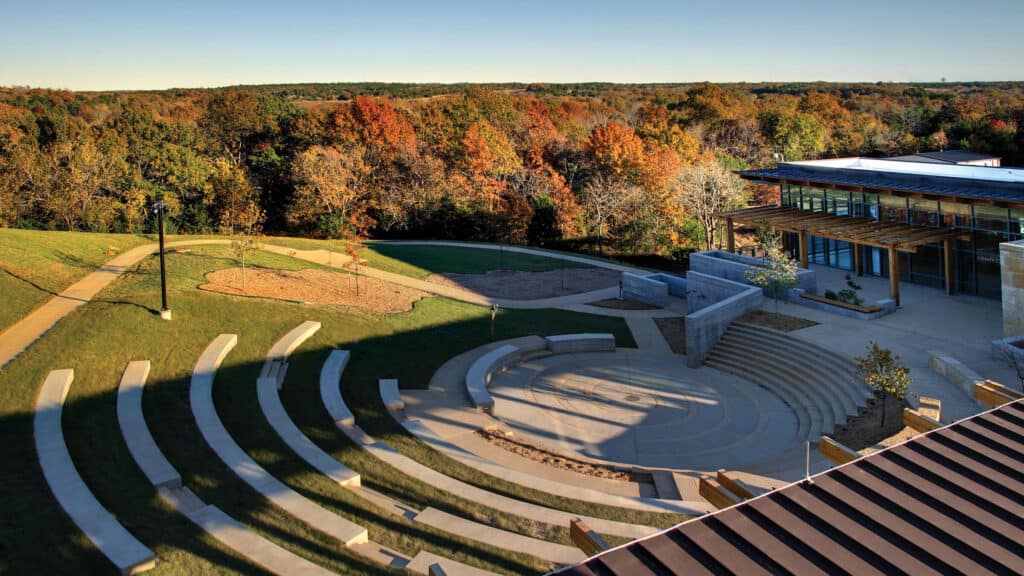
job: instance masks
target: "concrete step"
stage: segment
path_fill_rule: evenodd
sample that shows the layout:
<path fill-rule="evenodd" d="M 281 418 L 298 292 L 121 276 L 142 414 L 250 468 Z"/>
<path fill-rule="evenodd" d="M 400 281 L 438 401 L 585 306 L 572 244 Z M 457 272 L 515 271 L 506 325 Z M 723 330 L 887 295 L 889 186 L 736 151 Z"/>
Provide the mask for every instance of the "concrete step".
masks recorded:
<path fill-rule="evenodd" d="M 782 355 L 773 355 L 757 347 L 747 340 L 740 340 L 731 335 L 727 338 L 723 338 L 718 345 L 722 353 L 728 353 L 754 361 L 762 366 L 774 368 L 776 372 L 788 375 L 792 382 L 804 388 L 810 393 L 828 400 L 835 423 L 845 421 L 846 417 L 858 413 L 857 409 L 847 395 L 837 388 L 832 381 L 820 377 L 818 373 L 805 364 L 799 364 Z"/>
<path fill-rule="evenodd" d="M 841 413 L 847 416 L 853 416 L 859 413 L 859 405 L 841 375 L 829 373 L 827 369 L 814 362 L 806 362 L 802 357 L 795 357 L 749 337 L 737 333 L 727 332 L 720 341 L 719 345 L 743 349 L 745 354 L 756 355 L 760 361 L 785 368 L 812 384 L 825 389 L 839 406 L 835 413 Z"/>
<path fill-rule="evenodd" d="M 801 339 L 789 336 L 781 332 L 747 324 L 734 322 L 728 330 L 738 335 L 753 335 L 762 346 L 776 353 L 787 354 L 795 358 L 801 358 L 807 363 L 816 365 L 827 373 L 840 376 L 840 380 L 857 406 L 863 406 L 866 400 L 873 397 L 873 391 L 855 377 L 855 366 L 852 360 L 844 356 Z M 774 342 L 779 346 L 773 347 L 769 344 Z"/>
<path fill-rule="evenodd" d="M 795 412 L 798 422 L 797 438 L 802 440 L 811 436 L 814 422 L 819 422 L 819 430 L 821 417 L 817 410 L 812 414 L 808 404 L 792 389 L 788 386 L 779 386 L 773 382 L 760 383 L 749 380 L 750 374 L 748 367 L 737 362 L 731 357 L 716 355 L 713 350 L 711 356 L 704 361 L 706 366 L 726 372 L 760 385 L 776 395 Z"/>
<path fill-rule="evenodd" d="M 827 399 L 817 391 L 809 390 L 802 384 L 795 383 L 790 377 L 770 366 L 758 363 L 740 355 L 732 354 L 730 350 L 720 351 L 715 348 L 719 360 L 726 359 L 732 360 L 735 365 L 745 369 L 747 379 L 766 386 L 773 385 L 777 388 L 786 387 L 793 391 L 796 401 L 804 405 L 811 417 L 812 425 L 809 431 L 809 438 L 818 438 L 813 435 L 816 431 L 822 433 L 829 433 L 834 429 L 835 419 L 831 406 Z"/>
<path fill-rule="evenodd" d="M 667 470 L 652 470 L 651 475 L 656 490 L 660 499 L 668 499 L 681 500 L 683 499 L 672 472 Z"/>

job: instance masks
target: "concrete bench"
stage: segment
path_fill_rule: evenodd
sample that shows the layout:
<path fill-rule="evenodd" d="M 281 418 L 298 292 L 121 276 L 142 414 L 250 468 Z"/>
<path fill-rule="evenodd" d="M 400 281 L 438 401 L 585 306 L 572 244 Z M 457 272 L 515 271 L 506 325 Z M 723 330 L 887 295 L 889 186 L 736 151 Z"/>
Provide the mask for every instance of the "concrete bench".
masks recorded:
<path fill-rule="evenodd" d="M 406 571 L 413 574 L 432 576 L 495 576 L 495 573 L 473 567 L 421 550 L 406 567 Z"/>
<path fill-rule="evenodd" d="M 348 362 L 351 353 L 344 350 L 333 350 L 322 367 L 320 378 L 320 390 L 322 402 L 336 425 L 350 427 L 355 425 L 354 416 L 345 403 L 340 390 L 340 382 L 342 373 Z"/>
<path fill-rule="evenodd" d="M 468 369 L 465 380 L 467 390 L 472 401 L 477 409 L 489 413 L 493 413 L 494 402 L 487 388 L 493 371 L 498 370 L 519 359 L 520 351 L 518 347 L 511 345 L 504 345 L 487 353 L 476 360 Z"/>
<path fill-rule="evenodd" d="M 153 440 L 144 419 L 141 402 L 143 387 L 149 371 L 149 361 L 129 363 L 118 390 L 117 410 L 125 440 L 134 459 L 157 489 L 162 499 L 214 538 L 271 573 L 280 575 L 329 576 L 333 573 L 271 542 L 239 523 L 215 506 L 206 504 L 180 482 L 180 475 L 167 460 Z"/>
<path fill-rule="evenodd" d="M 614 335 L 606 333 L 582 333 L 578 334 L 571 334 L 550 336 L 546 337 L 548 349 L 554 354 L 559 354 L 583 352 L 614 352 L 616 348 Z"/>
<path fill-rule="evenodd" d="M 984 383 L 985 379 L 979 374 L 956 359 L 939 351 L 929 351 L 929 365 L 932 370 L 956 385 L 973 398 L 976 385 Z"/>
<path fill-rule="evenodd" d="M 387 410 L 397 412 L 403 410 L 405 405 L 400 393 L 397 379 L 379 379 L 379 392 L 382 400 Z"/>
<path fill-rule="evenodd" d="M 287 333 L 274 344 L 268 352 L 266 360 L 260 374 L 260 378 L 271 378 L 275 379 L 279 388 L 283 385 L 288 365 L 286 360 L 296 348 L 313 335 L 321 328 L 321 323 L 314 321 L 305 321 Z"/>
<path fill-rule="evenodd" d="M 135 574 L 153 568 L 156 563 L 154 553 L 131 534 L 117 520 L 96 498 L 85 483 L 74 465 L 64 439 L 61 422 L 63 405 L 74 377 L 73 369 L 50 371 L 37 397 L 34 420 L 34 437 L 39 463 L 47 483 L 61 507 L 89 539 L 118 569 L 123 574 Z"/>
<path fill-rule="evenodd" d="M 197 361 L 190 387 L 190 403 L 197 426 L 207 444 L 233 472 L 274 505 L 312 527 L 342 542 L 347 546 L 368 542 L 368 537 L 366 529 L 325 509 L 298 493 L 270 474 L 246 453 L 232 438 L 217 414 L 213 399 L 213 383 L 216 369 L 220 362 L 237 340 L 236 335 L 220 335 L 210 344 Z"/>
<path fill-rule="evenodd" d="M 164 456 L 155 442 L 145 421 L 142 406 L 143 387 L 150 371 L 150 361 L 135 361 L 129 363 L 124 372 L 118 389 L 117 404 L 118 421 L 127 446 L 133 457 L 149 480 L 157 488 L 175 488 L 181 486 L 181 476 Z"/>
<path fill-rule="evenodd" d="M 286 444 L 302 459 L 333 481 L 342 486 L 359 486 L 361 482 L 359 474 L 340 463 L 315 444 L 295 425 L 282 404 L 276 382 L 270 378 L 260 378 L 257 385 L 258 400 L 265 417 L 270 425 Z"/>

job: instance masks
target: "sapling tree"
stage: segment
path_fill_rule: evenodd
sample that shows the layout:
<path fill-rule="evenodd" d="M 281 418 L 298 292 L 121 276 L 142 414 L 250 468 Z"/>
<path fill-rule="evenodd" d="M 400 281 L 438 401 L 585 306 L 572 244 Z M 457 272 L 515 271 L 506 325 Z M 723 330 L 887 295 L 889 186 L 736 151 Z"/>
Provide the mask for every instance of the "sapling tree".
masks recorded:
<path fill-rule="evenodd" d="M 912 381 L 909 375 L 910 369 L 901 364 L 901 359 L 889 349 L 880 347 L 877 342 L 871 341 L 867 348 L 867 355 L 855 358 L 856 374 L 870 387 L 881 394 L 882 400 L 882 416 L 880 426 L 885 428 L 886 400 L 891 395 L 902 401 L 906 396 L 908 388 Z"/>
<path fill-rule="evenodd" d="M 775 315 L 779 316 L 779 296 L 797 284 L 798 265 L 782 248 L 776 236 L 759 233 L 759 241 L 765 253 L 760 266 L 752 266 L 745 270 L 744 275 L 750 283 L 758 287 L 770 289 L 775 303 Z"/>
<path fill-rule="evenodd" d="M 243 206 L 238 210 L 225 215 L 222 225 L 222 231 L 230 235 L 231 241 L 231 250 L 240 261 L 242 270 L 242 291 L 246 292 L 246 257 L 257 252 L 261 249 L 261 242 L 262 224 L 265 217 L 263 211 L 253 202 Z"/>

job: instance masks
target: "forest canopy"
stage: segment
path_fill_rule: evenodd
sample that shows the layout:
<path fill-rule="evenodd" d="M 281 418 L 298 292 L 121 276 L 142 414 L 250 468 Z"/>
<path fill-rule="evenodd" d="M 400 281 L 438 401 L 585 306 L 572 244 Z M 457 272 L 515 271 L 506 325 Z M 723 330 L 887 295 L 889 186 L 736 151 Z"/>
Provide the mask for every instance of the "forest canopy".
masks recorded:
<path fill-rule="evenodd" d="M 597 83 L 562 85 L 324 84 L 235 87 L 218 89 L 88 93 L 0 87 L 0 225 L 70 230 L 142 232 L 153 230 L 152 203 L 164 200 L 171 229 L 188 234 L 223 230 L 238 213 L 261 214 L 264 231 L 326 237 L 437 237 L 542 244 L 557 240 L 599 236 L 622 251 L 669 254 L 701 247 L 707 236 L 682 194 L 695 173 L 715 165 L 730 170 L 768 165 L 775 151 L 792 160 L 858 155 L 880 157 L 937 149 L 960 148 L 1001 156 L 1005 165 L 1024 165 L 1024 83 L 917 84 L 754 84 L 622 85 Z"/>

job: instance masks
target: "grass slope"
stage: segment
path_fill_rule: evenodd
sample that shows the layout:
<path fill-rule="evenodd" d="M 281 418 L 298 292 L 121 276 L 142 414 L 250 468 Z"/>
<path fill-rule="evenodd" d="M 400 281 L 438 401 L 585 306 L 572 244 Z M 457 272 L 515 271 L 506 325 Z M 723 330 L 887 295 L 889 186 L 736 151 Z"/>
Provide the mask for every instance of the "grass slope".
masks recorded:
<path fill-rule="evenodd" d="M 191 252 L 168 255 L 170 302 L 175 320 L 163 323 L 153 313 L 160 300 L 156 258 L 150 258 L 102 293 L 103 300 L 79 308 L 0 373 L 0 499 L 0 572 L 60 574 L 110 571 L 110 565 L 73 526 L 50 495 L 37 464 L 31 432 L 31 417 L 37 391 L 49 369 L 72 367 L 77 370 L 64 415 L 64 429 L 71 454 L 88 486 L 129 530 L 154 549 L 160 561 L 155 574 L 252 573 L 260 572 L 162 504 L 126 449 L 116 420 L 116 388 L 123 368 L 130 360 L 151 359 L 153 367 L 144 398 L 146 418 L 160 447 L 199 496 L 283 546 L 341 574 L 381 573 L 318 532 L 271 507 L 205 448 L 187 401 L 192 366 L 206 345 L 219 333 L 239 333 L 239 345 L 228 357 L 216 381 L 214 395 L 221 418 L 237 442 L 274 475 L 322 505 L 369 528 L 371 538 L 412 556 L 421 548 L 502 573 L 529 573 L 549 568 L 537 558 L 497 550 L 392 516 L 351 492 L 337 487 L 297 458 L 268 426 L 258 406 L 255 381 L 267 349 L 282 335 L 304 319 L 320 320 L 324 327 L 293 356 L 283 394 L 289 413 L 313 440 L 364 476 L 364 484 L 421 507 L 433 506 L 511 530 L 566 541 L 564 528 L 546 536 L 537 525 L 435 490 L 376 461 L 351 444 L 335 428 L 320 403 L 317 382 L 320 366 L 332 348 L 352 349 L 353 359 L 343 379 L 347 400 L 353 404 L 361 423 L 415 458 L 490 489 L 591 514 L 668 524 L 677 518 L 593 507 L 536 493 L 467 470 L 406 435 L 384 413 L 377 397 L 377 377 L 398 377 L 403 387 L 425 387 L 433 371 L 450 356 L 489 341 L 489 312 L 484 308 L 437 298 L 421 301 L 412 311 L 390 316 L 198 292 L 205 272 L 237 265 L 226 247 L 196 247 Z M 622 320 L 550 310 L 534 311 L 501 310 L 497 323 L 498 337 L 573 331 L 610 331 L 626 346 L 633 342 Z M 309 268 L 312 264 L 262 252 L 250 260 L 256 265 L 287 269 Z"/>
<path fill-rule="evenodd" d="M 120 234 L 108 234 L 73 232 L 55 232 L 0 228 L 0 292 L 3 302 L 0 308 L 0 331 L 9 326 L 33 309 L 126 249 L 152 241 L 143 236 Z"/>

